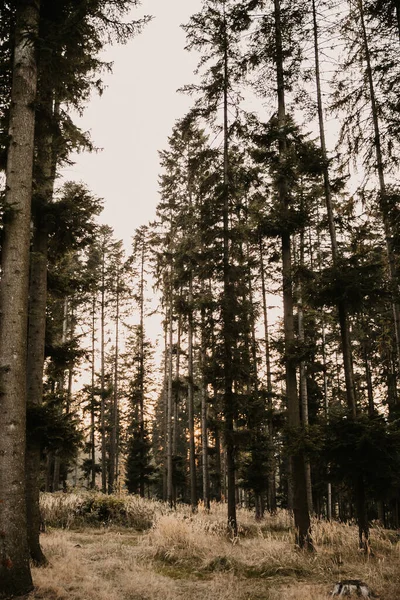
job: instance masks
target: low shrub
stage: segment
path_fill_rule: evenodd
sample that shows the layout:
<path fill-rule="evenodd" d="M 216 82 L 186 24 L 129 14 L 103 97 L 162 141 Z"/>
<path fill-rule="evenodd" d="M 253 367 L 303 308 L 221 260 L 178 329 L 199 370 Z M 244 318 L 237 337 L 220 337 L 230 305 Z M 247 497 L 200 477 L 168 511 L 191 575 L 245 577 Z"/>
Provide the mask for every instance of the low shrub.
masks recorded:
<path fill-rule="evenodd" d="M 152 526 L 155 518 L 156 503 L 152 503 L 136 497 L 126 496 L 107 495 L 97 492 L 67 493 L 60 492 L 50 494 L 46 493 L 41 495 L 41 509 L 43 521 L 49 526 L 65 529 L 84 526 L 109 526 L 113 525 L 129 527 L 141 531 L 148 529 Z"/>

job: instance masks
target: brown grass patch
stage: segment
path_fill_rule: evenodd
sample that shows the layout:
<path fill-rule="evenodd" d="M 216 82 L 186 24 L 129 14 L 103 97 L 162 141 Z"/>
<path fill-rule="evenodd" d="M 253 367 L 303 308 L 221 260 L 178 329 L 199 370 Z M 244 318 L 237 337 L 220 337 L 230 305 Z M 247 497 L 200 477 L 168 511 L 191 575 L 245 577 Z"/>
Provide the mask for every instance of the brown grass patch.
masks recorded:
<path fill-rule="evenodd" d="M 147 531 L 139 531 L 111 523 L 106 527 L 85 527 L 81 524 L 79 529 L 51 529 L 41 539 L 50 564 L 48 568 L 32 570 L 36 587 L 29 600 L 198 600 L 278 600 L 320 600 L 329 596 L 335 582 L 341 579 L 360 579 L 365 581 L 380 600 L 392 600 L 397 597 L 400 586 L 400 545 L 396 533 L 373 527 L 371 534 L 372 546 L 376 553 L 375 558 L 367 558 L 357 551 L 357 529 L 352 525 L 313 521 L 313 534 L 317 551 L 314 555 L 295 550 L 291 516 L 281 510 L 275 517 L 268 516 L 262 523 L 256 523 L 251 511 L 239 510 L 239 537 L 232 540 L 226 526 L 226 506 L 214 506 L 208 515 L 201 507 L 197 515 L 192 515 L 188 506 L 173 512 L 163 504 L 141 502 L 129 510 L 143 514 L 152 514 L 152 527 Z M 57 508 L 68 521 L 68 511 L 57 498 Z M 114 506 L 121 506 L 118 502 L 110 503 Z M 73 500 L 65 498 L 65 504 Z"/>

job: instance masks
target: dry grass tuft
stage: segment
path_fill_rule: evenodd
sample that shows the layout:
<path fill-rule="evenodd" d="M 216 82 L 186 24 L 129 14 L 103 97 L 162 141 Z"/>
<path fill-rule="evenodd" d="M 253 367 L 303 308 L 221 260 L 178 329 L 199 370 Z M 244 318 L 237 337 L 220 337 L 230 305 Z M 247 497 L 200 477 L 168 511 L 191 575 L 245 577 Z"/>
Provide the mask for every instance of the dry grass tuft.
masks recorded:
<path fill-rule="evenodd" d="M 66 493 L 60 492 L 51 494 L 42 494 L 40 501 L 42 516 L 46 524 L 50 526 L 67 529 L 85 526 L 102 526 L 119 525 L 133 528 L 140 531 L 151 527 L 156 515 L 160 510 L 160 503 L 154 501 L 144 500 L 136 496 L 117 496 L 107 495 L 97 492 Z"/>

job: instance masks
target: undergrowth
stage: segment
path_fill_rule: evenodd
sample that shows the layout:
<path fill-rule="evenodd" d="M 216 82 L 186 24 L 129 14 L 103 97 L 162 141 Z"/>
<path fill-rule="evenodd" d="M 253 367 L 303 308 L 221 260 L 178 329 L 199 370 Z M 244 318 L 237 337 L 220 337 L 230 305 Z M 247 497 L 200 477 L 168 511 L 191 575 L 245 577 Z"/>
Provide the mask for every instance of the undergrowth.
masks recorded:
<path fill-rule="evenodd" d="M 358 551 L 356 526 L 349 524 L 313 519 L 312 530 L 316 553 L 307 553 L 296 548 L 291 514 L 283 510 L 256 523 L 253 511 L 238 509 L 239 535 L 233 539 L 226 525 L 226 506 L 214 504 L 208 513 L 201 505 L 194 515 L 186 505 L 173 510 L 163 503 L 127 496 L 107 496 L 97 493 L 42 495 L 42 510 L 50 532 L 41 538 L 51 564 L 51 569 L 35 570 L 37 584 L 41 594 L 32 597 L 59 600 L 143 600 L 174 599 L 193 600 L 199 596 L 205 599 L 266 600 L 317 600 L 327 598 L 335 582 L 341 579 L 360 579 L 366 581 L 380 600 L 397 599 L 400 586 L 400 546 L 398 533 L 375 526 L 371 528 L 371 541 L 374 555 L 368 557 Z"/>

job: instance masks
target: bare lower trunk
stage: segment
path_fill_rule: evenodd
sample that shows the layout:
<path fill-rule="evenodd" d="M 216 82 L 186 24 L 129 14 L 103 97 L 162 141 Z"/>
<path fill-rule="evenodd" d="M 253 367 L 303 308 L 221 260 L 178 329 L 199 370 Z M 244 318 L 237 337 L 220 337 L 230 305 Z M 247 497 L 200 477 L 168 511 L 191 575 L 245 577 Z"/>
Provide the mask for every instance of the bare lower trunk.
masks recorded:
<path fill-rule="evenodd" d="M 208 444 L 208 409 L 207 382 L 205 373 L 207 356 L 207 346 L 205 330 L 205 310 L 203 306 L 201 309 L 201 355 L 200 359 L 201 365 L 201 428 L 202 454 L 202 466 L 203 488 L 203 496 L 204 508 L 209 511 L 210 508 L 210 484 L 209 467 Z"/>
<path fill-rule="evenodd" d="M 307 378 L 307 370 L 305 361 L 301 359 L 299 368 L 300 382 L 301 416 L 302 425 L 304 429 L 307 429 L 309 424 L 308 399 Z M 304 315 L 301 278 L 299 276 L 297 291 L 298 295 L 297 306 L 298 311 L 297 315 L 298 321 L 298 335 L 299 343 L 304 346 L 305 342 Z M 309 513 L 313 515 L 313 500 L 312 491 L 311 466 L 308 457 L 305 457 L 305 467 L 306 483 L 308 507 Z M 300 269 L 304 269 L 304 228 L 300 234 Z"/>
<path fill-rule="evenodd" d="M 364 16 L 364 9 L 363 0 L 357 0 L 361 24 L 361 29 L 365 62 L 368 82 L 374 135 L 374 145 L 376 157 L 376 170 L 378 177 L 380 191 L 379 198 L 379 204 L 384 227 L 388 269 L 389 277 L 392 288 L 392 307 L 397 359 L 397 368 L 399 374 L 400 372 L 400 307 L 397 300 L 399 287 L 396 269 L 396 249 L 394 245 L 393 238 L 392 224 L 387 205 L 387 193 L 385 177 L 384 159 L 382 149 L 380 124 L 379 123 L 379 109 L 376 97 L 370 51 Z"/>
<path fill-rule="evenodd" d="M 94 293 L 92 303 L 92 319 L 91 346 L 92 344 L 91 353 L 91 386 L 90 409 L 90 455 L 91 459 L 90 480 L 90 488 L 95 490 L 96 482 L 96 459 L 95 436 L 95 400 L 94 396 L 95 384 L 95 346 L 96 324 L 96 297 Z"/>
<path fill-rule="evenodd" d="M 145 250 L 145 240 L 144 237 L 142 241 L 141 256 L 140 294 L 140 359 L 139 357 L 140 363 L 140 376 L 139 421 L 140 449 L 141 469 L 139 485 L 139 494 L 143 499 L 145 496 L 144 450 L 145 438 L 145 415 L 144 411 L 145 397 L 145 357 L 144 344 L 145 340 L 144 321 L 144 288 Z"/>
<path fill-rule="evenodd" d="M 263 250 L 263 242 L 260 234 L 259 239 L 259 249 L 260 269 L 262 290 L 262 300 L 264 327 L 265 347 L 265 358 L 267 377 L 267 389 L 268 399 L 267 399 L 269 418 L 268 419 L 268 428 L 270 455 L 268 469 L 268 507 L 270 512 L 275 513 L 277 508 L 276 497 L 276 462 L 273 450 L 274 446 L 273 406 L 273 394 L 270 349 L 268 316 L 267 299 L 267 291 L 266 289 Z"/>
<path fill-rule="evenodd" d="M 338 266 L 339 255 L 335 227 L 333 202 L 329 174 L 328 159 L 325 136 L 325 131 L 320 74 L 319 48 L 317 18 L 315 0 L 312 1 L 314 32 L 314 48 L 316 72 L 317 100 L 321 150 L 323 162 L 323 167 L 324 189 L 331 243 L 332 255 L 334 265 Z M 344 299 L 340 298 L 337 305 L 340 328 L 342 346 L 343 362 L 345 377 L 347 404 L 349 411 L 354 418 L 356 415 L 356 401 L 352 357 L 352 352 L 349 328 L 347 309 Z"/>
<path fill-rule="evenodd" d="M 355 484 L 356 505 L 359 536 L 359 548 L 363 550 L 368 554 L 370 550 L 369 533 L 369 524 L 367 512 L 367 505 L 365 487 L 363 477 L 359 475 Z"/>
<path fill-rule="evenodd" d="M 236 500 L 235 494 L 236 478 L 234 431 L 233 368 L 233 354 L 234 340 L 232 334 L 232 329 L 234 318 L 231 307 L 233 290 L 233 284 L 231 279 L 230 232 L 229 220 L 230 210 L 229 179 L 229 140 L 228 117 L 228 90 L 229 86 L 228 75 L 228 42 L 226 18 L 224 14 L 224 55 L 223 64 L 224 74 L 223 97 L 223 121 L 224 142 L 223 199 L 223 288 L 224 292 L 222 312 L 224 347 L 224 403 L 225 425 L 225 443 L 227 478 L 228 520 L 228 525 L 236 537 L 237 533 Z"/>
<path fill-rule="evenodd" d="M 53 196 L 56 171 L 55 141 L 53 132 L 54 120 L 58 114 L 58 104 L 53 102 L 53 95 L 51 92 L 46 99 L 42 99 L 40 116 L 36 122 L 37 149 L 35 167 L 39 182 L 35 196 L 33 209 L 34 230 L 30 263 L 30 271 L 27 364 L 27 399 L 28 407 L 36 407 L 41 405 L 43 400 L 43 373 L 44 367 L 46 322 L 48 254 L 47 210 Z M 28 540 L 31 558 L 36 565 L 46 564 L 46 559 L 40 547 L 39 538 L 41 519 L 39 503 L 39 487 L 41 448 L 39 441 L 28 435 L 26 455 L 26 487 L 28 530 Z"/>
<path fill-rule="evenodd" d="M 294 355 L 295 340 L 294 333 L 291 249 L 291 238 L 289 233 L 285 231 L 282 235 L 282 260 L 284 331 L 286 362 L 286 390 L 288 405 L 288 425 L 295 430 L 300 430 L 300 410 L 297 390 L 296 369 L 296 363 Z M 292 452 L 291 458 L 293 489 L 293 508 L 298 545 L 302 548 L 313 549 L 310 533 L 310 521 L 308 508 L 304 453 L 298 449 Z M 278 123 L 280 131 L 279 148 L 279 154 L 281 162 L 285 159 L 287 148 L 285 129 L 286 123 L 284 74 L 280 0 L 274 0 L 275 14 L 276 63 L 277 71 L 278 105 Z M 278 182 L 278 189 L 279 199 L 283 210 L 287 211 L 289 204 L 286 180 L 281 176 Z"/>
<path fill-rule="evenodd" d="M 100 327 L 101 331 L 100 350 L 100 393 L 101 397 L 100 410 L 101 453 L 101 472 L 102 492 L 107 493 L 107 467 L 106 444 L 106 439 L 105 406 L 106 401 L 105 378 L 105 284 L 105 240 L 104 238 L 101 256 L 101 318 Z"/>
<path fill-rule="evenodd" d="M 112 417 L 110 443 L 109 464 L 110 462 L 108 489 L 110 495 L 116 491 L 117 469 L 116 470 L 118 449 L 117 447 L 118 425 L 119 404 L 118 400 L 118 385 L 119 381 L 118 376 L 119 348 L 119 298 L 120 290 L 119 273 L 117 273 L 116 280 L 116 304 L 115 327 L 114 373 L 114 381 L 112 403 L 112 409 L 111 411 Z"/>
<path fill-rule="evenodd" d="M 0 596 L 13 596 L 25 594 L 33 588 L 29 565 L 29 553 L 27 537 L 25 482 L 26 408 L 26 368 L 29 261 L 32 181 L 35 115 L 33 110 L 36 95 L 37 75 L 36 55 L 34 43 L 38 33 L 39 19 L 39 1 L 23 0 L 17 4 L 9 133 L 9 142 L 6 172 L 6 192 L 4 202 L 4 213 L 8 216 L 4 221 L 2 244 L 0 298 L 0 433 Z"/>
<path fill-rule="evenodd" d="M 172 386 L 173 382 L 173 302 L 172 279 L 172 266 L 171 268 L 171 280 L 169 284 L 170 288 L 169 293 L 168 322 L 169 333 L 168 356 L 167 358 L 168 362 L 167 403 L 168 407 L 167 412 L 167 495 L 167 501 L 172 508 L 174 500 L 173 477 L 173 390 Z"/>
<path fill-rule="evenodd" d="M 188 304 L 189 302 L 188 329 L 188 404 L 189 438 L 189 460 L 190 482 L 190 489 L 191 507 L 193 512 L 197 510 L 196 470 L 195 451 L 194 409 L 194 392 L 193 369 L 193 289 L 192 274 L 190 274 Z"/>
<path fill-rule="evenodd" d="M 322 326 L 322 345 L 323 367 L 324 396 L 325 400 L 325 415 L 328 424 L 329 422 L 329 411 L 328 388 L 327 366 L 326 357 L 326 348 L 325 325 L 324 315 L 323 317 Z M 328 481 L 327 488 L 327 517 L 329 521 L 332 519 L 332 486 L 330 481 Z M 328 464 L 327 470 L 328 480 L 330 473 L 330 468 Z"/>
<path fill-rule="evenodd" d="M 217 424 L 214 431 L 215 451 L 215 477 L 216 481 L 215 488 L 215 498 L 217 502 L 221 502 L 222 498 L 222 494 L 226 495 L 225 490 L 223 493 L 222 484 L 222 479 L 224 476 L 224 487 L 225 485 L 225 475 L 222 471 L 221 450 L 221 442 L 219 429 Z"/>
<path fill-rule="evenodd" d="M 43 375 L 45 343 L 47 280 L 47 233 L 46 228 L 42 229 L 42 224 L 37 221 L 31 256 L 30 296 L 29 309 L 27 378 L 27 400 L 28 408 L 38 407 L 42 404 L 43 390 Z M 30 436 L 28 431 L 28 436 L 26 452 L 26 493 L 28 541 L 31 558 L 36 565 L 46 565 L 46 559 L 42 551 L 39 540 L 41 517 L 39 503 L 39 496 L 40 488 L 39 484 L 41 456 L 41 445 L 39 440 L 34 438 L 34 431 Z"/>
<path fill-rule="evenodd" d="M 163 431 L 164 449 L 163 482 L 163 500 L 167 502 L 168 494 L 168 431 L 169 416 L 168 395 L 168 307 L 166 310 L 164 325 L 164 370 L 163 401 Z"/>

